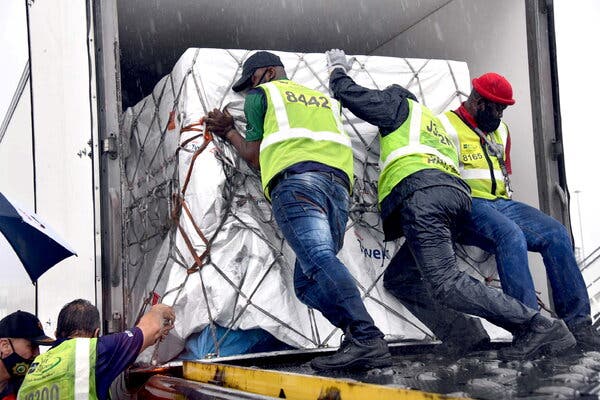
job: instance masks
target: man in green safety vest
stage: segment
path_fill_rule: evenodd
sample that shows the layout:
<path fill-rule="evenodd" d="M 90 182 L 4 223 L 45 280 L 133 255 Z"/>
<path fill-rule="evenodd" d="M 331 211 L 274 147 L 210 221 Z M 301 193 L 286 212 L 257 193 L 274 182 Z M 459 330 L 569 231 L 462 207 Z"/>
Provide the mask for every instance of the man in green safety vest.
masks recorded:
<path fill-rule="evenodd" d="M 382 334 L 367 311 L 351 275 L 336 255 L 342 247 L 348 215 L 349 197 L 353 182 L 353 156 L 350 139 L 342 127 L 339 103 L 326 95 L 288 80 L 281 59 L 271 52 L 260 51 L 255 53 L 244 62 L 242 75 L 232 88 L 237 92 L 249 89 L 245 101 L 244 110 L 247 121 L 245 139 L 235 128 L 233 118 L 227 111 L 213 110 L 206 119 L 207 129 L 233 145 L 243 159 L 260 172 L 264 194 L 271 202 L 274 217 L 286 240 L 296 255 L 294 278 L 295 293 L 303 303 L 319 311 L 334 325 L 344 332 L 345 338 L 339 350 L 331 356 L 315 358 L 311 363 L 313 368 L 320 370 L 385 367 L 391 365 L 391 356 Z"/>
<path fill-rule="evenodd" d="M 135 327 L 122 333 L 116 333 L 98 337 L 100 320 L 98 309 L 87 300 L 78 299 L 65 305 L 59 313 L 57 324 L 57 344 L 47 352 L 37 357 L 31 365 L 18 394 L 18 399 L 23 400 L 45 399 L 49 400 L 70 399 L 108 399 L 111 382 L 133 362 L 143 350 L 165 337 L 173 326 L 175 316 L 171 308 L 162 304 L 155 305 L 143 316 Z"/>
<path fill-rule="evenodd" d="M 401 251 L 392 258 L 384 276 L 384 286 L 404 303 L 410 311 L 444 341 L 451 336 L 454 324 L 479 332 L 475 323 L 468 320 L 464 314 L 479 316 L 511 332 L 525 332 L 510 348 L 502 349 L 498 355 L 504 359 L 527 358 L 542 353 L 553 354 L 571 347 L 576 343 L 563 321 L 543 317 L 539 312 L 469 276 L 458 268 L 453 247 L 453 237 L 459 225 L 470 217 L 471 201 L 469 186 L 460 178 L 457 149 L 440 122 L 427 108 L 419 104 L 411 92 L 395 84 L 383 90 L 369 89 L 356 84 L 347 74 L 351 69 L 351 64 L 342 50 L 334 49 L 327 52 L 330 71 L 330 89 L 341 103 L 358 117 L 378 127 L 380 132 L 380 173 L 378 185 L 379 204 L 386 240 L 394 240 L 404 235 L 408 249 L 414 257 L 417 268 L 412 270 L 410 287 L 398 281 L 399 271 L 403 268 Z M 437 324 L 436 314 L 428 311 L 433 308 L 449 317 L 450 324 Z M 468 341 L 470 346 L 476 346 L 480 341 Z M 428 293 L 427 298 L 420 295 L 424 292 Z"/>

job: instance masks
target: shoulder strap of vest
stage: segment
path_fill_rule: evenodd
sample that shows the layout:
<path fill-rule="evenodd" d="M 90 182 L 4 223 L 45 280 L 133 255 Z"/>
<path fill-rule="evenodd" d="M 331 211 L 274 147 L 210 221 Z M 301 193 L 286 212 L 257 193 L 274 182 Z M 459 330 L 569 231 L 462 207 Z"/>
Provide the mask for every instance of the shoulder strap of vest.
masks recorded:
<path fill-rule="evenodd" d="M 93 339 L 87 338 L 75 338 L 75 379 L 74 386 L 75 400 L 89 400 L 90 380 L 89 381 L 91 365 L 90 367 L 90 347 Z"/>
<path fill-rule="evenodd" d="M 461 150 L 460 143 L 458 133 L 455 127 L 448 118 L 458 118 L 453 111 L 449 111 L 438 115 L 438 118 L 442 124 L 445 129 L 447 134 L 449 135 L 453 142 L 457 150 L 459 158 L 459 163 L 460 161 Z"/>
<path fill-rule="evenodd" d="M 274 108 L 275 115 L 280 130 L 289 129 L 290 126 L 288 117 L 283 100 L 279 91 L 275 83 L 269 82 L 262 85 L 268 93 Z"/>
<path fill-rule="evenodd" d="M 484 141 L 492 156 L 496 157 L 498 161 L 503 177 L 507 194 L 510 199 L 513 193 L 510 182 L 510 178 L 508 172 L 505 162 L 505 156 L 504 151 L 505 147 L 505 137 L 502 137 L 503 133 L 506 135 L 508 134 L 504 125 L 501 120 L 499 127 L 497 131 L 501 136 L 504 143 L 500 145 L 491 142 L 487 135 L 478 128 L 474 128 L 474 130 L 483 141 Z M 499 128 L 502 127 L 502 130 Z"/>

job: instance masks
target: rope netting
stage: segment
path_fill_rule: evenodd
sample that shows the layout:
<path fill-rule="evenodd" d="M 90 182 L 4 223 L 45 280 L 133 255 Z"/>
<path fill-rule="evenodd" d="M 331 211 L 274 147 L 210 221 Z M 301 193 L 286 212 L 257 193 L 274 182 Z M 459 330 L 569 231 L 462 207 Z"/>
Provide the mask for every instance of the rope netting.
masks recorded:
<path fill-rule="evenodd" d="M 159 82 L 152 93 L 123 115 L 121 142 L 124 292 L 127 324 L 134 322 L 157 300 L 181 307 L 187 314 L 178 316 L 180 336 L 210 326 L 216 353 L 231 330 L 276 326 L 283 327 L 273 335 L 296 346 L 322 346 L 332 342 L 337 330 L 323 321 L 319 313 L 295 303 L 293 299 L 293 273 L 294 257 L 278 229 L 262 192 L 258 173 L 241 160 L 230 145 L 219 138 L 213 138 L 204 130 L 203 117 L 214 108 L 228 107 L 238 131 L 244 134 L 243 98 L 229 90 L 241 73 L 241 65 L 250 52 L 237 50 L 190 49 L 182 57 L 173 71 Z M 356 175 L 345 244 L 350 250 L 340 257 L 355 276 L 359 267 L 350 267 L 368 256 L 370 264 L 355 281 L 370 311 L 374 308 L 382 310 L 387 326 L 402 323 L 401 338 L 407 330 L 414 336 L 431 337 L 430 333 L 382 289 L 381 281 L 387 263 L 400 243 L 385 243 L 377 207 L 377 189 L 379 145 L 376 129 L 343 109 L 343 121 L 353 143 Z M 415 93 L 421 103 L 438 113 L 463 101 L 469 88 L 468 72 L 465 64 L 449 61 L 358 56 L 350 76 L 364 86 L 381 89 L 393 83 L 398 83 Z M 327 72 L 324 55 L 279 53 L 289 78 L 328 94 Z M 459 245 L 457 252 L 465 268 L 488 283 L 498 285 L 494 259 L 484 253 L 477 255 Z M 226 328 L 226 333 L 217 337 L 217 325 Z M 185 337 L 180 337 L 175 348 L 180 351 Z M 377 249 L 367 248 L 366 242 L 380 244 Z"/>

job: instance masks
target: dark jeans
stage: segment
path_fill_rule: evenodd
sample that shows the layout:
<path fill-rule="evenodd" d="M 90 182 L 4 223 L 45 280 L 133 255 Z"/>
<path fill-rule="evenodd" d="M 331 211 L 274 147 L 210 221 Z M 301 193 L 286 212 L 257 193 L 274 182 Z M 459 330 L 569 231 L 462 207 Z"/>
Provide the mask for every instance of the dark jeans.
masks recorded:
<path fill-rule="evenodd" d="M 303 303 L 321 312 L 332 324 L 361 341 L 383 336 L 382 332 L 375 326 L 373 320 L 367 311 L 352 276 L 336 255 L 342 247 L 348 218 L 349 194 L 344 185 L 333 178 L 331 174 L 318 172 L 306 172 L 291 175 L 281 180 L 271 191 L 273 214 L 286 240 L 296 254 L 294 281 L 296 294 Z"/>
<path fill-rule="evenodd" d="M 418 318 L 443 340 L 450 332 L 452 326 L 460 321 L 469 325 L 468 318 L 460 313 L 470 314 L 481 317 L 511 332 L 526 326 L 537 312 L 498 290 L 488 286 L 459 270 L 453 246 L 453 238 L 456 226 L 469 216 L 471 203 L 469 196 L 460 190 L 450 186 L 434 186 L 418 190 L 401 204 L 399 221 L 406 238 L 406 243 L 392 259 L 384 275 L 384 286 L 393 294 Z"/>
<path fill-rule="evenodd" d="M 585 284 L 574 255 L 569 235 L 565 227 L 556 220 L 535 208 L 517 201 L 504 199 L 490 200 L 474 198 L 470 221 L 461 227 L 458 239 L 460 243 L 477 246 L 495 255 L 499 275 L 503 291 L 507 294 L 519 300 L 530 307 L 538 308 L 534 286 L 528 263 L 527 251 L 541 252 L 549 281 L 556 312 L 568 325 L 574 325 L 584 321 L 591 321 L 589 298 Z"/>

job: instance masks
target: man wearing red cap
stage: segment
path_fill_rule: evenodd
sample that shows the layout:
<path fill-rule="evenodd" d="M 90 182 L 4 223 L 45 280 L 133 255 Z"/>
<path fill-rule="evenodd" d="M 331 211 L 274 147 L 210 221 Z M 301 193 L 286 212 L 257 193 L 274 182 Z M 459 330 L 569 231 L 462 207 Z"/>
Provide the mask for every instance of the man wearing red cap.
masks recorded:
<path fill-rule="evenodd" d="M 504 77 L 495 73 L 487 73 L 472 80 L 473 89 L 469 97 L 458 109 L 444 113 L 439 118 L 447 132 L 453 139 L 459 151 L 460 173 L 471 189 L 473 198 L 470 218 L 460 225 L 460 231 L 457 239 L 460 243 L 477 246 L 495 255 L 503 291 L 531 308 L 539 309 L 533 282 L 529 269 L 527 254 L 528 250 L 542 253 L 551 287 L 557 315 L 565 322 L 580 347 L 587 350 L 600 348 L 600 337 L 591 324 L 589 299 L 583 278 L 575 260 L 569 236 L 564 226 L 557 221 L 538 210 L 525 204 L 511 199 L 510 175 L 510 138 L 507 126 L 501 120 L 504 109 L 515 102 L 511 85 Z M 409 309 L 416 309 L 416 315 L 427 315 L 430 319 L 443 326 L 450 326 L 453 332 L 451 316 L 432 307 L 426 293 L 417 290 L 414 276 L 418 271 L 410 253 L 405 245 L 400 250 L 400 260 L 388 268 L 396 276 L 394 286 Z M 454 332 L 465 337 L 478 336 L 478 331 L 466 332 Z M 516 343 L 526 334 L 521 329 L 514 332 Z M 507 350 L 515 358 L 520 358 L 519 351 Z M 457 343 L 458 347 L 469 346 L 467 340 L 464 344 Z"/>
<path fill-rule="evenodd" d="M 512 191 L 510 185 L 510 137 L 508 127 L 501 120 L 504 110 L 515 102 L 511 85 L 502 75 L 490 72 L 472 80 L 473 89 L 469 97 L 457 110 L 446 113 L 439 117 L 446 129 L 459 145 L 461 175 L 471 188 L 473 200 L 470 224 L 465 225 L 458 240 L 464 243 L 477 246 L 495 255 L 503 291 L 536 310 L 538 305 L 533 282 L 528 265 L 527 251 L 541 252 L 551 288 L 557 315 L 563 319 L 581 347 L 586 350 L 600 349 L 600 336 L 592 327 L 589 298 L 583 278 L 576 261 L 569 234 L 564 226 L 555 219 L 528 205 L 511 199 Z"/>
<path fill-rule="evenodd" d="M 392 85 L 382 90 L 372 89 L 358 85 L 347 74 L 352 65 L 342 50 L 332 49 L 327 54 L 330 71 L 330 89 L 336 98 L 356 116 L 379 128 L 380 170 L 378 185 L 379 204 L 385 240 L 393 240 L 403 235 L 406 239 L 404 249 L 414 256 L 413 269 L 403 264 L 405 252 L 399 252 L 391 260 L 384 274 L 384 287 L 403 302 L 411 312 L 446 343 L 458 324 L 466 331 L 477 329 L 475 324 L 469 324 L 466 314 L 479 316 L 511 332 L 525 332 L 511 347 L 500 350 L 499 357 L 506 359 L 517 359 L 533 357 L 543 353 L 556 354 L 575 345 L 575 340 L 562 321 L 548 318 L 511 297 L 476 280 L 459 270 L 453 246 L 453 238 L 458 229 L 470 216 L 471 200 L 469 187 L 460 176 L 457 150 L 438 119 L 406 89 L 398 85 Z M 476 342 L 468 335 L 463 335 L 462 340 L 466 351 L 488 338 L 483 334 Z M 409 283 L 404 282 L 405 270 L 409 270 Z"/>
<path fill-rule="evenodd" d="M 21 384 L 33 360 L 39 353 L 39 345 L 52 345 L 54 340 L 45 335 L 39 320 L 35 315 L 19 310 L 3 318 L 0 322 L 0 400 L 14 400 Z"/>

